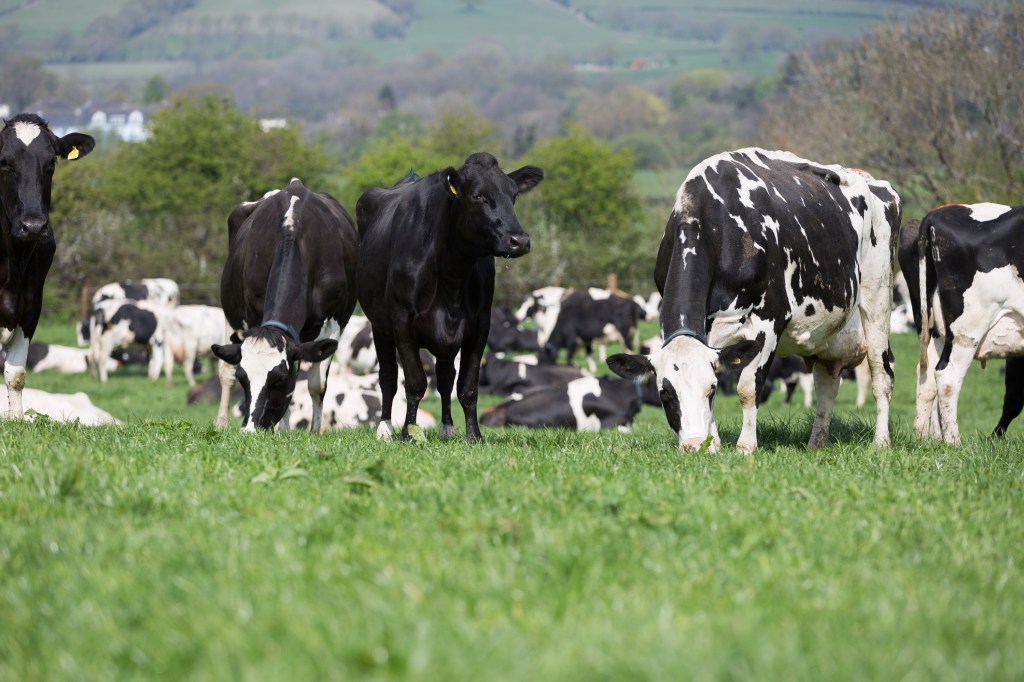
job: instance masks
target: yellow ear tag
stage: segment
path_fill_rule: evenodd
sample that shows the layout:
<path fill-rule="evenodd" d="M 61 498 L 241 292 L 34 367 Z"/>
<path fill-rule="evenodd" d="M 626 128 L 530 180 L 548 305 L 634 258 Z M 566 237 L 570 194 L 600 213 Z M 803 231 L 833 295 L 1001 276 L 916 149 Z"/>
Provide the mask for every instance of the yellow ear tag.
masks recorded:
<path fill-rule="evenodd" d="M 66 156 L 67 160 L 73 160 L 78 158 L 79 152 L 76 146 L 73 146 Z"/>
<path fill-rule="evenodd" d="M 457 196 L 457 192 L 450 180 L 451 179 L 446 178 L 447 186 L 449 190 L 453 196 Z"/>
<path fill-rule="evenodd" d="M 732 365 L 736 365 L 741 364 L 741 359 L 739 358 L 734 358 L 731 362 Z"/>

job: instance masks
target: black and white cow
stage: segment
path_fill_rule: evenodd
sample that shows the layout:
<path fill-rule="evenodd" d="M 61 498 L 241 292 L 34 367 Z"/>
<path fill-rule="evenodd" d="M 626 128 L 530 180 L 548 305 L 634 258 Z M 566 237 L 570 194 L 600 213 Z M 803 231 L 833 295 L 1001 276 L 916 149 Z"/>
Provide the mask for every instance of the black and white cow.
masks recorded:
<path fill-rule="evenodd" d="M 108 379 L 108 364 L 106 360 L 118 349 L 143 347 L 149 350 L 148 373 L 150 379 L 157 379 L 164 364 L 164 354 L 167 337 L 168 309 L 161 305 L 145 301 L 106 299 L 94 305 L 86 320 L 89 330 L 89 361 L 93 372 L 104 384 Z M 166 379 L 170 380 L 169 370 Z"/>
<path fill-rule="evenodd" d="M 30 388 L 23 388 L 23 403 L 25 411 L 44 415 L 51 420 L 63 423 L 77 423 L 84 426 L 118 425 L 122 422 L 94 404 L 85 392 L 77 392 L 72 394 L 47 392 Z M 7 387 L 0 387 L 0 400 L 6 399 Z M 25 416 L 30 420 L 35 417 Z"/>
<path fill-rule="evenodd" d="M 555 384 L 565 384 L 574 379 L 584 377 L 585 373 L 576 367 L 528 362 L 521 358 L 504 358 L 488 353 L 482 361 L 479 378 L 479 389 L 483 392 L 499 395 L 508 395 L 514 392 L 521 392 L 530 388 Z M 526 357 L 536 360 L 532 355 Z"/>
<path fill-rule="evenodd" d="M 644 309 L 634 300 L 620 296 L 606 289 L 590 288 L 568 292 L 558 307 L 557 318 L 549 336 L 543 346 L 543 356 L 547 362 L 556 362 L 561 350 L 565 348 L 567 355 L 567 364 L 573 364 L 573 356 L 579 344 L 584 347 L 589 370 L 596 373 L 596 364 L 593 358 L 593 346 L 598 343 L 601 360 L 606 358 L 605 345 L 609 343 L 621 343 L 627 350 L 634 351 L 638 322 L 645 314 Z"/>
<path fill-rule="evenodd" d="M 139 280 L 124 280 L 103 285 L 96 290 L 91 298 L 91 302 L 93 306 L 105 300 L 119 300 L 146 301 L 170 308 L 176 307 L 180 300 L 180 293 L 178 284 L 174 280 L 167 278 L 144 278 Z M 85 346 L 90 344 L 90 337 L 89 320 L 87 315 L 76 328 L 78 345 Z"/>
<path fill-rule="evenodd" d="M 44 120 L 34 114 L 19 114 L 5 123 L 0 135 L 0 343 L 8 349 L 4 375 L 8 401 L 2 416 L 18 419 L 23 418 L 22 391 L 25 384 L 27 355 L 30 341 L 36 330 L 41 313 L 44 282 L 56 250 L 56 242 L 49 215 L 52 178 L 58 158 L 72 160 L 83 157 L 95 147 L 94 138 L 80 133 L 70 133 L 60 138 L 51 132 Z"/>
<path fill-rule="evenodd" d="M 340 374 L 331 378 L 324 399 L 321 431 L 369 426 L 380 421 L 382 399 L 377 375 Z M 282 425 L 292 429 L 307 429 L 311 422 L 312 409 L 311 400 L 301 392 L 303 381 L 297 383 L 298 392 Z M 426 410 L 418 409 L 417 424 L 423 428 L 436 427 L 436 419 Z M 400 408 L 404 408 L 404 392 L 398 392 L 395 401 Z"/>
<path fill-rule="evenodd" d="M 562 301 L 571 290 L 558 286 L 548 286 L 533 290 L 516 311 L 515 316 L 518 321 L 522 322 L 529 318 L 533 318 L 537 335 L 538 348 L 544 348 L 548 341 L 557 321 Z"/>
<path fill-rule="evenodd" d="M 513 204 L 518 195 L 529 191 L 543 179 L 542 169 L 528 165 L 506 175 L 492 154 L 475 152 L 458 170 L 450 167 L 421 178 L 411 174 L 392 187 L 371 189 L 362 195 L 357 205 L 357 218 L 362 241 L 359 260 L 359 303 L 371 322 L 379 361 L 383 402 L 378 437 L 391 437 L 392 402 L 397 388 L 398 362 L 405 371 L 407 407 L 401 438 L 409 439 L 408 427 L 416 423 L 417 409 L 428 382 L 420 361 L 420 349 L 426 349 L 435 356 L 438 387 L 442 403 L 440 434 L 446 438 L 455 434 L 451 410 L 451 392 L 456 379 L 455 356 L 461 352 L 457 394 L 466 417 L 466 437 L 470 442 L 482 440 L 477 419 L 478 373 L 489 330 L 495 275 L 494 257 L 518 257 L 530 252 L 530 240 L 516 217 Z"/>
<path fill-rule="evenodd" d="M 60 345 L 32 342 L 29 347 L 27 359 L 27 368 L 33 371 L 53 371 L 65 374 L 80 374 L 89 371 L 89 350 Z M 109 356 L 104 360 L 108 371 L 112 371 L 120 367 L 121 363 L 112 356 Z"/>
<path fill-rule="evenodd" d="M 313 404 L 311 432 L 319 432 L 328 369 L 339 338 L 356 305 L 355 281 L 358 240 L 350 215 L 333 196 L 308 190 L 298 179 L 293 179 L 283 190 L 269 192 L 259 201 L 242 203 L 229 215 L 229 252 L 221 280 L 221 302 L 229 325 L 234 331 L 232 344 L 214 344 L 213 351 L 225 364 L 220 367 L 222 394 L 215 426 L 222 429 L 228 425 L 230 393 L 237 378 L 243 387 L 242 430 L 271 429 L 284 417 L 294 391 L 300 360 L 315 363 L 307 381 Z"/>
<path fill-rule="evenodd" d="M 490 328 L 488 336 L 488 347 L 492 352 L 536 351 L 539 349 L 536 332 L 523 328 L 513 312 L 505 303 L 492 308 Z"/>
<path fill-rule="evenodd" d="M 696 449 L 706 442 L 713 451 L 721 444 L 713 414 L 717 367 L 732 364 L 742 368 L 737 388 L 743 410 L 743 427 L 736 447 L 746 454 L 757 447 L 756 424 L 757 404 L 767 368 L 775 354 L 798 355 L 813 361 L 817 410 L 808 447 L 822 447 L 828 443 L 829 425 L 842 370 L 868 359 L 876 404 L 875 445 L 889 445 L 888 417 L 893 377 L 888 346 L 895 241 L 901 213 L 899 199 L 888 183 L 875 180 L 862 171 L 811 162 L 786 152 L 749 148 L 710 157 L 692 170 L 679 190 L 657 257 L 655 282 L 664 297 L 661 314 L 663 347 L 647 356 L 615 355 L 607 361 L 613 371 L 630 378 L 655 373 L 668 422 L 677 434 L 680 450 Z"/>
<path fill-rule="evenodd" d="M 379 364 L 373 342 L 372 326 L 366 317 L 359 315 L 353 315 L 342 332 L 339 342 L 339 346 L 335 356 L 335 362 L 347 367 L 354 373 L 360 375 L 378 372 Z"/>
<path fill-rule="evenodd" d="M 484 411 L 481 416 L 481 423 L 486 426 L 524 426 L 533 428 L 558 427 L 584 432 L 593 432 L 610 428 L 629 429 L 642 404 L 637 387 L 633 382 L 610 377 L 581 377 L 568 382 L 531 388 L 512 395 L 509 399 Z"/>
<path fill-rule="evenodd" d="M 1022 387 L 1019 383 L 1022 372 L 1015 357 L 1024 354 L 1024 254 L 1017 249 L 1024 229 L 1024 206 L 983 203 L 968 205 L 948 205 L 929 211 L 918 227 L 909 223 L 901 233 L 899 258 L 915 303 L 915 322 L 919 329 L 920 351 L 914 430 L 920 436 L 941 436 L 948 443 L 960 443 L 957 413 L 958 399 L 968 368 L 974 359 L 1008 358 L 1003 415 L 994 433 L 1001 436 L 1020 409 Z"/>
<path fill-rule="evenodd" d="M 169 382 L 172 375 L 174 360 L 180 360 L 189 387 L 195 387 L 194 369 L 197 359 L 210 358 L 212 367 L 214 358 L 212 345 L 225 343 L 226 321 L 223 310 L 219 307 L 204 305 L 184 305 L 170 309 L 167 314 L 167 339 L 163 361 L 166 375 Z"/>

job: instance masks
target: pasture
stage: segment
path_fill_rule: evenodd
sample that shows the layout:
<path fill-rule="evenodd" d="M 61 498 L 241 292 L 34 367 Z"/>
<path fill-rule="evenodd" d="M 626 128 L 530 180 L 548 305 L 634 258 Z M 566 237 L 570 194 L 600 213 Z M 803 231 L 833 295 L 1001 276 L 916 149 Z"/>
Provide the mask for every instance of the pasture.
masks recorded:
<path fill-rule="evenodd" d="M 486 429 L 484 446 L 439 441 L 433 432 L 421 444 L 379 444 L 368 428 L 331 434 L 214 432 L 211 427 L 215 406 L 186 407 L 180 367 L 171 388 L 129 370 L 102 387 L 85 378 L 30 373 L 29 386 L 56 391 L 88 390 L 96 403 L 128 422 L 124 427 L 87 428 L 44 421 L 3 424 L 0 430 L 0 679 L 560 679 L 1019 679 L 1024 672 L 1024 608 L 1021 426 L 1015 425 L 1005 443 L 988 440 L 1003 395 L 997 362 L 971 371 L 960 410 L 965 446 L 956 448 L 912 439 L 914 336 L 893 337 L 897 372 L 893 450 L 872 448 L 870 405 L 859 415 L 853 407 L 853 386 L 843 385 L 829 449 L 804 450 L 812 415 L 774 395 L 760 416 L 761 451 L 747 459 L 733 449 L 740 425 L 737 399 L 724 395 L 717 402 L 725 452 L 680 456 L 661 412 L 645 406 L 631 434 Z M 67 324 L 43 326 L 39 339 L 67 343 L 72 332 Z"/>

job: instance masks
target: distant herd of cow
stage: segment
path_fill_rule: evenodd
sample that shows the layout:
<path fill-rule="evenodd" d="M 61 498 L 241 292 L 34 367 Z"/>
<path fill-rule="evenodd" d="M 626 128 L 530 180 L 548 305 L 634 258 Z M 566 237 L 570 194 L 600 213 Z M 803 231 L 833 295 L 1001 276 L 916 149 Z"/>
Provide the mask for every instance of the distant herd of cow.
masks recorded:
<path fill-rule="evenodd" d="M 355 220 L 332 196 L 305 188 L 299 180 L 236 208 L 228 218 L 228 258 L 221 277 L 221 307 L 180 304 L 178 286 L 167 278 L 121 282 L 98 288 L 78 332 L 86 350 L 30 343 L 41 315 L 43 283 L 57 247 L 48 214 L 55 161 L 81 159 L 94 148 L 93 138 L 76 132 L 57 138 L 39 117 L 25 113 L 7 121 L 0 135 L 1 244 L 0 327 L 9 418 L 20 418 L 40 400 L 24 389 L 27 368 L 90 371 L 101 381 L 137 346 L 148 348 L 151 379 L 181 362 L 190 387 L 198 361 L 218 358 L 216 377 L 190 391 L 190 401 L 220 395 L 216 427 L 229 425 L 232 396 L 238 394 L 242 429 L 307 428 L 313 431 L 375 423 L 378 438 L 390 440 L 396 399 L 402 440 L 415 437 L 414 427 L 435 425 L 419 404 L 430 389 L 441 398 L 439 434 L 453 437 L 452 390 L 463 408 L 467 440 L 482 441 L 481 426 L 565 427 L 583 431 L 629 426 L 643 403 L 661 406 L 682 450 L 721 447 L 713 410 L 717 391 L 736 390 L 744 413 L 737 448 L 748 454 L 757 449 L 756 412 L 777 379 L 802 387 L 809 407 L 812 375 L 817 407 L 808 446 L 827 444 L 831 415 L 843 371 L 857 369 L 862 401 L 869 385 L 876 404 L 874 444 L 889 446 L 889 411 L 894 373 L 888 334 L 915 326 L 920 338 L 915 433 L 958 443 L 957 402 L 965 374 L 973 359 L 1007 358 L 1004 410 L 994 434 L 1001 435 L 1024 406 L 1024 282 L 1021 271 L 1024 208 L 993 204 L 947 205 L 903 226 L 900 198 L 890 185 L 860 170 L 815 163 L 785 152 L 751 148 L 714 155 L 691 170 L 678 192 L 657 254 L 654 281 L 658 291 L 645 299 L 603 289 L 537 288 L 517 310 L 493 304 L 496 259 L 525 256 L 532 246 L 513 209 L 516 199 L 542 182 L 543 170 L 529 165 L 506 174 L 491 154 L 474 153 L 463 164 L 421 177 L 411 172 L 390 187 L 367 190 L 356 204 Z M 661 335 L 638 348 L 638 321 L 660 318 Z M 479 391 L 503 395 L 504 401 L 477 414 Z M 621 378 L 596 376 L 595 343 L 602 361 Z M 619 343 L 631 352 L 604 357 L 606 343 Z M 586 350 L 587 370 L 571 365 L 578 347 Z M 557 364 L 564 348 L 569 364 Z"/>

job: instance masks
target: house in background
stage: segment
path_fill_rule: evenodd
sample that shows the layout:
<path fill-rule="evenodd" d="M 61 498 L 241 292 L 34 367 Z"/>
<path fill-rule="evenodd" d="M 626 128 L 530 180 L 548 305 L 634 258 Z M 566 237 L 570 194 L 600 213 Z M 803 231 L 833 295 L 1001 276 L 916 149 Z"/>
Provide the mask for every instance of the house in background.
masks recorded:
<path fill-rule="evenodd" d="M 149 108 L 142 108 L 135 106 L 115 103 L 99 104 L 88 103 L 82 106 L 72 107 L 59 100 L 41 101 L 34 111 L 47 121 L 51 130 L 59 137 L 74 131 L 85 132 L 100 136 L 115 136 L 125 141 L 134 142 L 145 140 L 149 135 L 147 125 Z M 7 118 L 12 115 L 9 105 L 3 104 L 0 108 L 0 116 Z"/>

